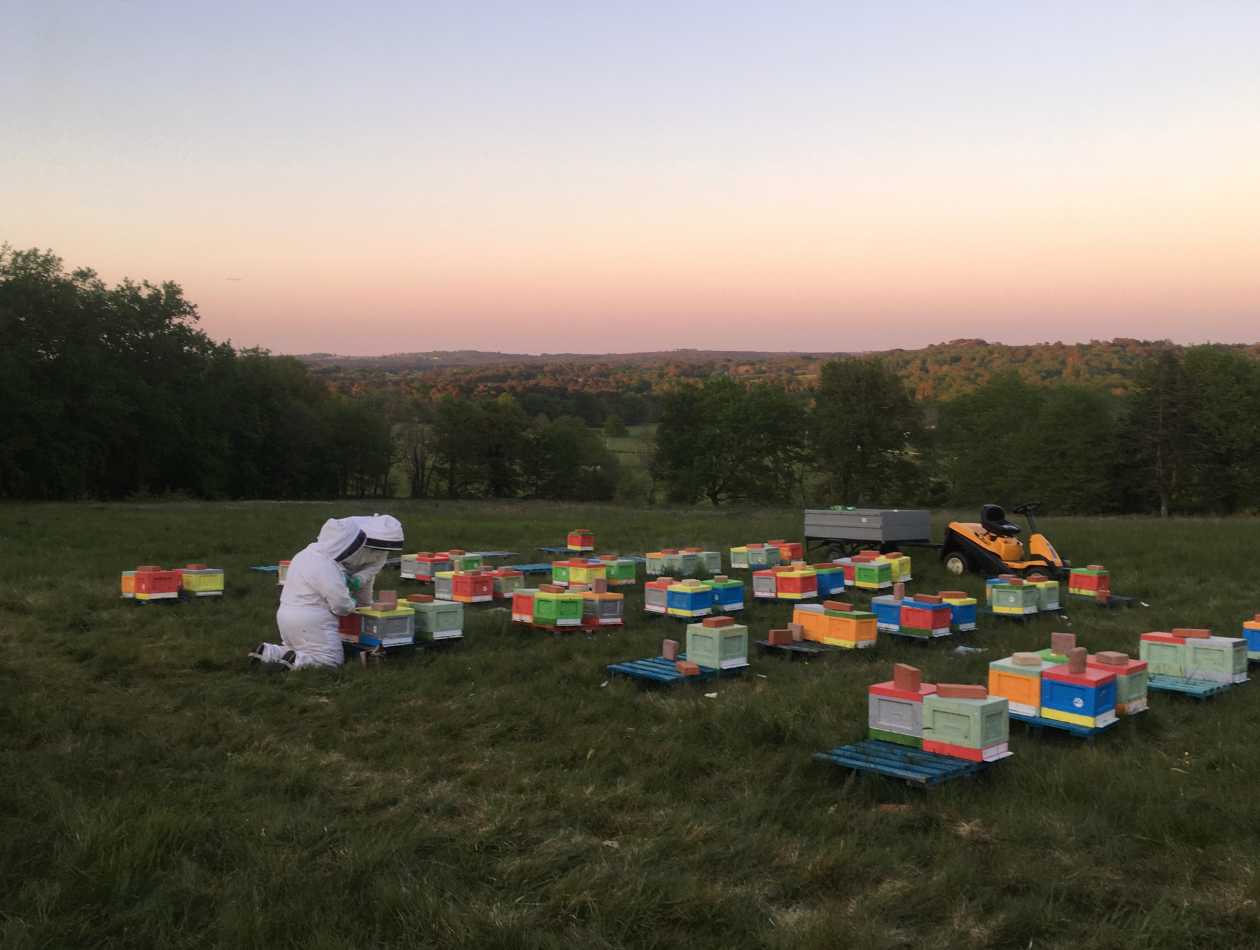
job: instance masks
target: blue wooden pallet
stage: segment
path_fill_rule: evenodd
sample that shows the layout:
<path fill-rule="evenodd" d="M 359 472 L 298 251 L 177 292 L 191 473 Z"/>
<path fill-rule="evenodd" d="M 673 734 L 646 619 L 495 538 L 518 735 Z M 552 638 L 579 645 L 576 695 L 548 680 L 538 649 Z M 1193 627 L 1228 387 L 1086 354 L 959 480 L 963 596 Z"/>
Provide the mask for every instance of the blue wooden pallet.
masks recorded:
<path fill-rule="evenodd" d="M 1163 675 L 1153 675 L 1148 678 L 1147 691 L 1167 692 L 1184 694 L 1200 700 L 1216 695 L 1226 690 L 1233 684 L 1199 679 L 1193 679 L 1167 676 Z"/>
<path fill-rule="evenodd" d="M 871 773 L 902 780 L 914 785 L 929 786 L 965 776 L 973 775 L 992 763 L 971 761 L 932 753 L 886 741 L 868 739 L 855 744 L 839 747 L 828 752 L 815 753 L 813 758 L 859 772 Z"/>
<path fill-rule="evenodd" d="M 535 563 L 519 564 L 507 565 L 511 569 L 516 570 L 526 575 L 533 574 L 546 574 L 551 572 L 553 566 L 549 563 L 537 562 Z"/>
<path fill-rule="evenodd" d="M 1118 718 L 1101 727 L 1090 727 L 1043 717 L 1038 715 L 1030 716 L 1009 711 L 1009 718 L 1014 721 L 1023 722 L 1032 729 L 1049 728 L 1060 730 L 1081 738 L 1092 739 L 1099 733 L 1117 726 L 1119 722 Z"/>
<path fill-rule="evenodd" d="M 685 676 L 676 670 L 675 661 L 659 657 L 628 661 L 608 665 L 607 670 L 610 676 L 623 676 L 644 682 L 661 685 L 675 685 L 687 681 L 709 681 L 723 674 L 728 675 L 741 672 L 744 668 L 722 671 L 701 665 L 699 675 Z M 687 655 L 680 653 L 676 659 L 685 660 Z"/>

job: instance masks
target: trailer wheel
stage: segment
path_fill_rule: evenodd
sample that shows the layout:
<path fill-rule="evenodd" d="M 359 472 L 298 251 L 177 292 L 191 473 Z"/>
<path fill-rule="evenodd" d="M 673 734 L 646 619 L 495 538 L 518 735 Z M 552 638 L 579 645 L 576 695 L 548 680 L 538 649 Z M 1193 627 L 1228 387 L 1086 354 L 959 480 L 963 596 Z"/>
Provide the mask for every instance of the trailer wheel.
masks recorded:
<path fill-rule="evenodd" d="M 960 552 L 952 552 L 944 558 L 944 566 L 947 572 L 956 576 L 960 576 L 968 572 L 969 567 L 966 557 Z"/>

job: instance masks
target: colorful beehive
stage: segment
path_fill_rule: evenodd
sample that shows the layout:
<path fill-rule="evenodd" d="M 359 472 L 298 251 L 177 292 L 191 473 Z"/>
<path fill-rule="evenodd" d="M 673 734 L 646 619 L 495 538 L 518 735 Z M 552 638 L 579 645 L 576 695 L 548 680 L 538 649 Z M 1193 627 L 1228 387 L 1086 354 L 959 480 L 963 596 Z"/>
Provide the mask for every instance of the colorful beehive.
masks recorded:
<path fill-rule="evenodd" d="M 993 589 L 997 586 L 1019 579 L 1016 575 L 1008 574 L 999 574 L 998 576 L 986 578 L 985 583 L 985 589 L 986 603 L 991 604 L 992 600 Z"/>
<path fill-rule="evenodd" d="M 781 599 L 796 600 L 811 599 L 818 596 L 817 574 L 813 568 L 798 562 L 788 570 L 780 571 L 776 579 L 776 587 L 777 597 Z"/>
<path fill-rule="evenodd" d="M 777 598 L 777 573 L 772 569 L 765 569 L 753 572 L 753 592 L 754 598 L 773 599 Z"/>
<path fill-rule="evenodd" d="M 869 647 L 875 645 L 877 638 L 877 625 L 875 613 L 854 609 L 852 604 L 828 600 L 822 604 L 826 621 L 823 643 L 848 649 Z"/>
<path fill-rule="evenodd" d="M 834 560 L 834 563 L 841 568 L 846 586 L 849 587 L 855 586 L 855 565 L 852 557 L 842 557 Z"/>
<path fill-rule="evenodd" d="M 292 561 L 287 559 L 278 561 L 277 578 L 277 586 L 283 586 L 287 578 L 287 573 Z"/>
<path fill-rule="evenodd" d="M 911 557 L 901 552 L 889 552 L 883 556 L 889 561 L 893 582 L 908 582 L 912 580 L 911 571 Z"/>
<path fill-rule="evenodd" d="M 582 594 L 583 602 L 583 623 L 607 626 L 619 625 L 623 623 L 624 611 L 624 595 L 620 593 L 587 591 Z"/>
<path fill-rule="evenodd" d="M 721 573 L 722 569 L 722 561 L 720 551 L 712 551 L 707 550 L 698 552 L 699 564 L 708 575 L 713 576 Z"/>
<path fill-rule="evenodd" d="M 532 588 L 520 588 L 512 594 L 512 622 L 532 623 L 534 618 L 534 599 L 539 590 Z"/>
<path fill-rule="evenodd" d="M 472 571 L 481 569 L 483 566 L 483 557 L 479 554 L 472 554 L 461 551 L 452 551 L 450 561 L 452 570 L 457 571 Z"/>
<path fill-rule="evenodd" d="M 748 569 L 750 565 L 749 560 L 749 552 L 747 546 L 736 546 L 730 548 L 729 552 L 731 569 Z"/>
<path fill-rule="evenodd" d="M 1134 715 L 1148 709 L 1147 693 L 1148 676 L 1147 669 L 1148 665 L 1145 661 L 1130 658 L 1127 654 L 1119 652 L 1102 652 L 1088 657 L 1087 662 L 1090 667 L 1116 673 L 1116 711 L 1118 715 Z"/>
<path fill-rule="evenodd" d="M 454 571 L 447 570 L 437 572 L 433 575 L 434 591 L 435 599 L 450 601 L 454 599 L 453 594 L 453 580 L 455 573 Z"/>
<path fill-rule="evenodd" d="M 122 571 L 120 577 L 120 587 L 121 597 L 127 599 L 134 599 L 135 591 L 135 577 L 136 571 Z"/>
<path fill-rule="evenodd" d="M 595 542 L 593 532 L 587 529 L 578 528 L 569 532 L 567 538 L 567 547 L 573 551 L 588 552 L 594 550 Z"/>
<path fill-rule="evenodd" d="M 776 549 L 779 553 L 780 562 L 785 564 L 800 560 L 804 557 L 804 551 L 803 544 L 799 542 L 790 542 L 783 539 L 767 541 L 765 547 L 769 549 Z"/>
<path fill-rule="evenodd" d="M 713 602 L 713 593 L 711 585 L 705 582 L 693 579 L 688 579 L 670 585 L 667 590 L 667 611 L 669 615 L 681 617 L 704 617 L 712 612 Z"/>
<path fill-rule="evenodd" d="M 939 597 L 921 594 L 905 598 L 900 604 L 899 631 L 901 635 L 928 639 L 950 635 L 951 613 L 949 605 L 942 602 Z"/>
<path fill-rule="evenodd" d="M 868 689 L 868 734 L 871 739 L 891 742 L 915 748 L 923 748 L 923 703 L 925 698 L 936 691 L 935 685 L 922 683 L 919 669 L 903 664 L 895 664 L 893 680 L 871 685 Z"/>
<path fill-rule="evenodd" d="M 648 576 L 656 576 L 665 573 L 665 556 L 664 552 L 649 552 L 645 554 L 645 570 Z"/>
<path fill-rule="evenodd" d="M 181 571 L 181 578 L 182 588 L 184 592 L 197 597 L 222 596 L 224 592 L 224 570 L 215 568 L 210 568 L 204 564 L 189 564 Z"/>
<path fill-rule="evenodd" d="M 871 598 L 871 608 L 876 618 L 877 629 L 882 632 L 895 633 L 899 631 L 900 623 L 900 613 L 903 599 L 891 594 L 886 595 L 878 595 Z"/>
<path fill-rule="evenodd" d="M 701 550 L 697 548 L 688 548 L 680 551 L 668 552 L 666 558 L 666 569 L 679 577 L 686 578 L 694 576 L 697 572 L 701 563 Z"/>
<path fill-rule="evenodd" d="M 355 611 L 347 615 L 338 617 L 338 628 L 339 636 L 343 642 L 357 645 L 360 641 L 362 618 L 360 614 Z"/>
<path fill-rule="evenodd" d="M 1039 717 L 1041 705 L 1041 673 L 1048 669 L 1054 668 L 1059 664 L 1043 659 L 1038 653 L 1024 652 L 993 661 L 989 664 L 988 689 L 989 695 L 1007 698 L 1010 713 L 1031 717 Z"/>
<path fill-rule="evenodd" d="M 763 544 L 750 543 L 747 547 L 748 551 L 748 562 L 749 568 L 754 570 L 771 568 L 780 564 L 782 560 L 780 551 L 777 547 L 773 547 Z"/>
<path fill-rule="evenodd" d="M 1185 643 L 1187 653 L 1186 660 L 1186 678 L 1223 683 L 1240 683 L 1248 681 L 1246 640 L 1239 638 L 1230 638 L 1210 635 L 1205 637 L 1187 637 Z M 1180 634 L 1182 630 L 1174 630 L 1173 634 Z"/>
<path fill-rule="evenodd" d="M 991 610 L 996 614 L 1024 616 L 1037 613 L 1039 609 L 1039 592 L 1037 588 L 1024 582 L 1020 579 L 1016 578 L 991 588 Z"/>
<path fill-rule="evenodd" d="M 635 560 L 628 558 L 616 558 L 605 561 L 605 570 L 607 582 L 611 586 L 626 586 L 635 584 L 637 580 L 637 566 Z"/>
<path fill-rule="evenodd" d="M 400 557 L 400 577 L 404 579 L 417 579 L 418 573 L 418 554 L 402 554 Z"/>
<path fill-rule="evenodd" d="M 1039 575 L 1033 575 L 1026 579 L 1026 584 L 1035 587 L 1038 592 L 1038 608 L 1039 612 L 1056 611 L 1060 609 L 1060 585 L 1058 581 Z"/>
<path fill-rule="evenodd" d="M 1041 717 L 1090 728 L 1104 727 L 1116 719 L 1117 676 L 1115 672 L 1087 665 L 1084 648 L 1074 648 L 1069 655 L 1069 663 L 1048 667 L 1041 673 Z"/>
<path fill-rule="evenodd" d="M 1257 613 L 1253 618 L 1243 622 L 1243 637 L 1246 642 L 1247 653 L 1249 660 L 1260 660 L 1260 613 Z"/>
<path fill-rule="evenodd" d="M 416 579 L 426 580 L 434 578 L 437 573 L 452 570 L 450 553 L 444 552 L 433 553 L 422 552 L 416 555 Z"/>
<path fill-rule="evenodd" d="M 142 602 L 146 602 L 169 599 L 178 599 L 182 585 L 181 570 L 163 570 L 156 567 L 144 566 L 136 568 L 134 584 L 134 600 Z"/>
<path fill-rule="evenodd" d="M 434 599 L 430 601 L 412 604 L 415 614 L 415 631 L 418 639 L 432 641 L 458 638 L 463 636 L 464 607 L 461 603 Z"/>
<path fill-rule="evenodd" d="M 540 589 L 534 599 L 534 622 L 550 626 L 578 626 L 582 623 L 583 609 L 583 597 L 581 593 Z"/>
<path fill-rule="evenodd" d="M 977 629 L 978 606 L 977 600 L 962 591 L 941 591 L 938 595 L 942 601 L 949 606 L 951 614 L 951 622 L 954 628 L 959 631 L 973 631 Z"/>
<path fill-rule="evenodd" d="M 668 606 L 668 589 L 676 580 L 671 577 L 662 577 L 646 583 L 644 589 L 644 608 L 647 613 L 667 614 Z"/>
<path fill-rule="evenodd" d="M 513 568 L 503 567 L 491 572 L 494 597 L 498 599 L 511 599 L 514 592 L 524 586 L 524 576 L 522 572 Z"/>
<path fill-rule="evenodd" d="M 1110 594 L 1110 582 L 1109 573 L 1103 565 L 1090 565 L 1083 568 L 1072 568 L 1069 577 L 1069 593 L 1073 595 L 1095 598 L 1099 597 L 1100 593 L 1105 597 Z"/>
<path fill-rule="evenodd" d="M 725 670 L 748 667 L 748 627 L 735 623 L 730 617 L 706 617 L 703 622 L 688 624 L 686 635 L 686 652 L 688 661 L 713 669 Z"/>
<path fill-rule="evenodd" d="M 377 609 L 370 607 L 359 608 L 357 612 L 361 618 L 361 628 L 358 642 L 365 646 L 386 648 L 415 644 L 415 612 L 408 607 L 399 606 L 392 609 Z"/>
<path fill-rule="evenodd" d="M 553 561 L 551 564 L 551 583 L 559 586 L 566 587 L 570 585 L 573 561 L 568 559 Z"/>
<path fill-rule="evenodd" d="M 801 626 L 804 639 L 816 642 L 823 642 L 827 634 L 827 618 L 825 608 L 820 604 L 798 604 L 793 607 L 792 622 Z"/>
<path fill-rule="evenodd" d="M 1139 642 L 1139 657 L 1148 663 L 1148 673 L 1153 676 L 1165 676 L 1177 678 L 1185 678 L 1187 674 L 1187 651 L 1184 637 L 1165 632 L 1149 632 L 1141 634 Z"/>
<path fill-rule="evenodd" d="M 827 562 L 813 565 L 817 578 L 817 592 L 819 597 L 829 597 L 834 594 L 843 593 L 845 589 L 845 583 L 843 570 L 839 564 Z"/>
<path fill-rule="evenodd" d="M 569 583 L 577 584 L 593 585 L 596 580 L 606 580 L 606 563 L 597 559 L 586 560 L 578 559 L 570 562 L 569 575 Z"/>
<path fill-rule="evenodd" d="M 951 684 L 937 684 L 937 691 L 923 697 L 923 751 L 976 761 L 995 761 L 1009 756 L 1009 725 L 1008 704 L 1005 698 L 988 696 L 984 687 L 956 687 Z"/>
<path fill-rule="evenodd" d="M 872 590 L 879 590 L 891 587 L 894 583 L 892 575 L 892 565 L 887 559 L 880 557 L 865 559 L 855 557 L 852 562 L 854 573 L 853 585 L 861 589 Z"/>
<path fill-rule="evenodd" d="M 715 609 L 724 612 L 738 611 L 744 609 L 744 586 L 742 582 L 723 575 L 716 575 L 709 583 L 712 587 Z"/>

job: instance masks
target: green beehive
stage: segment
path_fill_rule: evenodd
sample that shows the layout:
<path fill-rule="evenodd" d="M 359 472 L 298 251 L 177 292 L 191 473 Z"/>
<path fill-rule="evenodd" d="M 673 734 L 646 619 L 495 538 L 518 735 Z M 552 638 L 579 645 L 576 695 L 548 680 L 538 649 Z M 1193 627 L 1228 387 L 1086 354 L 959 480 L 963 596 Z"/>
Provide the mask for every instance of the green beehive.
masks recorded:
<path fill-rule="evenodd" d="M 982 749 L 1008 741 L 1009 731 L 1008 704 L 1005 698 L 991 696 L 983 700 L 973 699 L 945 698 L 932 694 L 924 697 L 923 712 L 923 737 L 925 741 L 941 742 L 972 749 Z"/>
<path fill-rule="evenodd" d="M 1117 706 L 1127 705 L 1136 701 L 1146 699 L 1148 695 L 1148 672 L 1145 668 L 1128 674 L 1118 675 L 1116 679 L 1117 689 L 1116 702 Z"/>
<path fill-rule="evenodd" d="M 670 565 L 675 567 L 677 575 L 684 578 L 694 576 L 697 572 L 698 567 L 700 563 L 700 558 L 698 554 L 693 552 L 681 552 L 671 557 Z"/>
<path fill-rule="evenodd" d="M 1027 585 L 1035 587 L 1038 592 L 1038 608 L 1040 612 L 1055 611 L 1060 610 L 1060 585 L 1058 581 L 1049 579 L 1042 581 L 1030 581 Z"/>
<path fill-rule="evenodd" d="M 583 598 L 581 593 L 557 592 L 539 591 L 534 600 L 534 622 L 543 625 L 568 626 L 580 624 L 583 616 Z"/>
<path fill-rule="evenodd" d="M 552 583 L 558 585 L 567 587 L 570 582 L 570 565 L 568 561 L 553 561 L 551 567 Z"/>
<path fill-rule="evenodd" d="M 409 604 L 415 612 L 415 627 L 417 639 L 436 640 L 460 637 L 462 633 L 464 607 L 462 603 L 435 600 L 428 602 Z"/>
<path fill-rule="evenodd" d="M 452 555 L 451 562 L 453 571 L 463 571 L 476 570 L 481 568 L 483 564 L 482 556 L 478 554 L 464 554 L 460 555 Z"/>
<path fill-rule="evenodd" d="M 583 597 L 581 593 L 566 593 L 557 595 L 559 601 L 556 624 L 561 625 L 578 625 L 582 622 L 583 614 Z"/>
<path fill-rule="evenodd" d="M 606 578 L 610 584 L 621 584 L 634 583 L 637 579 L 637 571 L 635 561 L 625 558 L 605 562 L 606 566 Z"/>
<path fill-rule="evenodd" d="M 1204 638 L 1187 638 L 1186 643 L 1186 677 L 1202 679 L 1225 683 L 1245 682 L 1247 678 L 1247 667 L 1246 640 L 1209 635 Z"/>
<path fill-rule="evenodd" d="M 888 587 L 892 585 L 892 564 L 884 559 L 877 561 L 855 561 L 854 566 L 854 578 L 855 586 L 868 589 Z"/>
<path fill-rule="evenodd" d="M 693 623 L 687 625 L 686 638 L 687 659 L 701 666 L 716 669 L 733 669 L 747 666 L 748 631 L 746 626 L 735 624 L 723 626 L 706 626 L 702 623 Z"/>
<path fill-rule="evenodd" d="M 992 587 L 991 609 L 994 613 L 1019 615 L 1034 614 L 1038 612 L 1040 599 L 1038 587 L 1027 584 L 999 584 Z"/>
<path fill-rule="evenodd" d="M 1139 658 L 1148 662 L 1148 674 L 1182 678 L 1186 676 L 1188 650 L 1184 642 L 1172 642 L 1172 638 L 1155 640 L 1147 638 L 1153 635 L 1146 634 L 1139 640 Z"/>

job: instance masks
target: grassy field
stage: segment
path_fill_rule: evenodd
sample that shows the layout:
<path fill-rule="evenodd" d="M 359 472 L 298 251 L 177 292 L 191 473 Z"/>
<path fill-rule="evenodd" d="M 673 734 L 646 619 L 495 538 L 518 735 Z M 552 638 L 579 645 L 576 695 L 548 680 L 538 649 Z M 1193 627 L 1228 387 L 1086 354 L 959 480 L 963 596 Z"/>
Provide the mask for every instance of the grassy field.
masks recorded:
<path fill-rule="evenodd" d="M 815 764 L 810 754 L 864 735 L 867 687 L 899 660 L 920 665 L 929 681 L 983 681 L 988 660 L 1047 642 L 1051 629 L 1073 629 L 1089 648 L 1135 651 L 1139 632 L 1194 624 L 1233 634 L 1260 605 L 1257 522 L 1046 519 L 1044 528 L 1069 557 L 1109 564 L 1117 592 L 1136 594 L 1152 606 L 1124 612 L 1075 607 L 1068 621 L 1045 618 L 1025 627 L 989 623 L 965 639 L 985 652 L 959 657 L 949 641 L 919 647 L 882 641 L 876 649 L 808 664 L 756 658 L 750 674 L 705 691 L 652 692 L 604 679 L 607 662 L 649 655 L 679 626 L 643 617 L 639 591 L 627 598 L 628 627 L 612 635 L 553 637 L 511 627 L 503 610 L 473 611 L 464 645 L 437 655 L 297 674 L 248 668 L 245 652 L 274 631 L 275 579 L 244 569 L 297 551 L 325 517 L 371 506 L 262 503 L 0 507 L 0 947 L 590 948 L 1255 947 L 1260 933 L 1260 826 L 1253 811 L 1260 768 L 1260 685 L 1241 686 L 1205 704 L 1154 695 L 1150 712 L 1089 745 L 1059 734 L 1036 737 L 1012 728 L 1013 758 L 979 778 L 924 792 Z M 595 529 L 602 550 L 642 551 L 670 543 L 719 546 L 801 533 L 799 511 L 636 511 L 600 507 L 402 502 L 389 505 L 406 523 L 410 548 L 505 547 L 527 554 L 578 524 Z M 138 563 L 192 560 L 229 569 L 224 600 L 142 608 L 116 598 L 117 571 Z M 926 551 L 916 556 L 914 589 L 938 590 L 945 578 Z M 747 617 L 755 634 L 786 620 L 787 608 L 757 605 Z"/>

